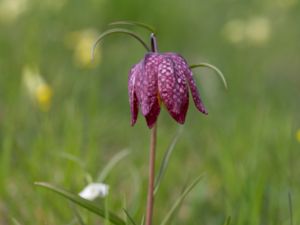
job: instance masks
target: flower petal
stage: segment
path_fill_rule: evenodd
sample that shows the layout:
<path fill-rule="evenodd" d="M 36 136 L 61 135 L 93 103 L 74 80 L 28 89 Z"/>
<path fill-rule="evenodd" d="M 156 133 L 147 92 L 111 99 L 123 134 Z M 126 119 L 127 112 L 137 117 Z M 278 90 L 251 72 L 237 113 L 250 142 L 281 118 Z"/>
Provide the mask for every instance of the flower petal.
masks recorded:
<path fill-rule="evenodd" d="M 160 112 L 160 106 L 158 100 L 153 104 L 153 105 L 149 113 L 145 116 L 147 123 L 148 127 L 151 128 L 152 128 L 155 123 L 156 123 L 158 116 Z"/>
<path fill-rule="evenodd" d="M 193 77 L 192 71 L 188 68 L 185 72 L 186 77 L 190 87 L 193 99 L 197 109 L 201 112 L 207 115 L 208 113 L 201 99 L 199 92 L 195 83 L 195 81 Z"/>
<path fill-rule="evenodd" d="M 138 114 L 138 100 L 136 95 L 135 88 L 136 77 L 139 76 L 140 76 L 141 70 L 141 62 L 139 62 L 139 63 L 133 66 L 129 73 L 128 80 L 128 91 L 130 107 L 131 115 L 131 125 L 133 126 L 136 122 Z"/>
<path fill-rule="evenodd" d="M 202 101 L 198 90 L 194 80 L 192 72 L 189 67 L 189 66 L 183 57 L 178 54 L 174 53 L 165 53 L 170 57 L 171 57 L 176 65 L 180 65 L 184 70 L 185 71 L 184 73 L 189 85 L 194 102 L 196 106 L 199 111 L 205 114 L 208 114 L 206 109 Z"/>
<path fill-rule="evenodd" d="M 157 77 L 157 68 L 159 61 L 160 56 L 158 54 L 154 53 L 148 53 L 147 55 L 146 53 L 142 66 L 142 70 L 141 74 L 136 77 L 136 92 L 138 100 L 140 103 L 142 114 L 146 117 L 150 112 L 152 108 L 156 104 L 158 104 Z"/>
<path fill-rule="evenodd" d="M 158 69 L 158 88 L 160 96 L 167 108 L 172 117 L 178 122 L 182 124 L 184 123 L 186 114 L 187 113 L 189 96 L 188 91 L 186 80 L 184 73 L 184 69 L 181 65 L 176 63 L 171 57 L 165 56 L 160 63 Z"/>

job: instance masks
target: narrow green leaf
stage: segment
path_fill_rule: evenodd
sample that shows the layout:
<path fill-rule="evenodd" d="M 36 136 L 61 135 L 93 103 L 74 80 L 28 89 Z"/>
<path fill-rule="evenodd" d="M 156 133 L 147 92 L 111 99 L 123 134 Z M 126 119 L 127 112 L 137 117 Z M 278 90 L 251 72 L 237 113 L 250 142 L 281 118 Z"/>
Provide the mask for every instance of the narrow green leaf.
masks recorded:
<path fill-rule="evenodd" d="M 292 199 L 291 192 L 288 192 L 289 205 L 290 219 L 290 224 L 293 225 L 293 210 Z"/>
<path fill-rule="evenodd" d="M 70 161 L 78 165 L 84 170 L 85 170 L 85 166 L 84 162 L 77 157 L 69 153 L 65 152 L 58 152 L 60 153 L 55 154 L 59 157 L 63 159 L 69 160 Z"/>
<path fill-rule="evenodd" d="M 141 221 L 141 225 L 144 225 L 145 223 L 145 215 L 143 215 Z"/>
<path fill-rule="evenodd" d="M 199 67 L 204 67 L 209 68 L 213 70 L 218 74 L 222 81 L 224 85 L 225 89 L 228 89 L 228 87 L 225 77 L 221 71 L 216 67 L 208 63 L 201 63 L 199 64 L 192 65 L 191 64 L 190 69 L 193 69 Z"/>
<path fill-rule="evenodd" d="M 11 217 L 11 219 L 14 225 L 21 225 L 21 224 L 18 220 L 13 217 Z"/>
<path fill-rule="evenodd" d="M 110 214 L 108 208 L 109 210 L 109 205 L 108 196 L 104 199 L 105 203 L 105 221 L 104 225 L 110 225 L 109 218 L 110 220 Z M 125 224 L 126 224 L 126 223 L 124 220 Z"/>
<path fill-rule="evenodd" d="M 86 225 L 83 220 L 75 205 L 73 204 L 75 203 L 70 203 L 71 209 L 72 209 L 77 220 L 80 225 Z"/>
<path fill-rule="evenodd" d="M 52 191 L 75 203 L 92 212 L 104 218 L 105 218 L 105 209 L 100 207 L 93 202 L 90 201 L 82 198 L 79 196 L 63 189 L 55 186 L 48 183 L 42 182 L 35 182 L 35 185 L 42 187 L 43 187 Z M 113 213 L 109 211 L 109 218 L 108 218 L 113 224 L 118 225 L 126 225 L 126 224 L 123 220 Z"/>
<path fill-rule="evenodd" d="M 125 25 L 138 26 L 144 28 L 153 33 L 155 33 L 156 32 L 154 28 L 151 26 L 147 24 L 139 22 L 133 21 L 116 21 L 111 23 L 110 22 L 109 26 L 120 25 Z"/>
<path fill-rule="evenodd" d="M 198 177 L 185 189 L 185 190 L 179 197 L 173 205 L 172 207 L 163 220 L 161 224 L 161 225 L 165 225 L 168 224 L 169 221 L 174 213 L 177 209 L 178 207 L 185 198 L 195 186 L 199 183 L 203 176 L 202 175 Z"/>
<path fill-rule="evenodd" d="M 124 194 L 123 197 L 122 206 L 123 204 L 123 210 L 127 208 L 127 204 L 126 201 L 127 203 L 126 198 L 126 194 Z M 126 223 L 126 225 L 128 225 L 128 216 L 126 216 L 125 219 L 124 219 Z M 126 211 L 125 214 L 126 215 Z"/>
<path fill-rule="evenodd" d="M 225 222 L 224 225 L 230 225 L 231 220 L 231 216 L 228 216 L 228 217 Z"/>
<path fill-rule="evenodd" d="M 150 49 L 147 45 L 142 39 L 141 37 L 140 37 L 135 33 L 129 30 L 125 29 L 122 29 L 117 28 L 113 29 L 110 29 L 102 33 L 95 42 L 92 47 L 91 54 L 92 61 L 94 58 L 95 49 L 100 41 L 105 37 L 109 35 L 117 33 L 121 33 L 126 34 L 131 36 L 140 42 L 145 48 L 149 53 Z"/>
<path fill-rule="evenodd" d="M 133 219 L 129 213 L 124 207 L 123 209 L 125 213 L 132 225 L 136 225 L 135 221 Z"/>
<path fill-rule="evenodd" d="M 130 152 L 126 149 L 120 152 L 115 155 L 114 156 L 108 163 L 104 168 L 99 175 L 97 179 L 97 182 L 103 182 L 106 178 L 112 169 L 124 158 L 129 155 Z"/>
<path fill-rule="evenodd" d="M 92 177 L 91 176 L 86 170 L 86 166 L 84 162 L 82 162 L 82 160 L 74 155 L 66 152 L 59 152 L 61 153 L 56 153 L 55 156 L 58 157 L 62 158 L 63 159 L 68 160 L 76 164 L 84 171 L 85 175 L 85 179 L 87 182 L 88 183 L 92 183 L 93 181 Z"/>
<path fill-rule="evenodd" d="M 169 161 L 171 155 L 179 137 L 182 131 L 182 128 L 180 127 L 177 132 L 167 150 L 165 151 L 162 162 L 160 166 L 158 174 L 155 180 L 154 195 L 156 194 L 158 190 L 163 177 L 167 168 Z"/>

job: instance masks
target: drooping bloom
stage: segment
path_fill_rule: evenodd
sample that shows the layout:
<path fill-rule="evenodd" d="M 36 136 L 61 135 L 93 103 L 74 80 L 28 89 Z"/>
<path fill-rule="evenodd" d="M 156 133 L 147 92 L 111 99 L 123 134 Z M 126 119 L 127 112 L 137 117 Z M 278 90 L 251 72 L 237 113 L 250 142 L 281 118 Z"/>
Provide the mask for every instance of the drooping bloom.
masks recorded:
<path fill-rule="evenodd" d="M 128 87 L 132 127 L 136 122 L 139 110 L 140 108 L 142 114 L 146 119 L 148 127 L 151 128 L 155 123 L 160 112 L 160 108 L 161 104 L 164 104 L 170 114 L 178 123 L 182 124 L 184 123 L 189 103 L 189 90 L 190 88 L 195 105 L 200 112 L 207 114 L 207 112 L 203 104 L 198 90 L 195 83 L 192 72 L 184 58 L 178 54 L 174 53 L 163 53 L 151 52 L 146 54 L 144 58 L 140 62 L 133 66 L 129 73 L 128 82 Z"/>

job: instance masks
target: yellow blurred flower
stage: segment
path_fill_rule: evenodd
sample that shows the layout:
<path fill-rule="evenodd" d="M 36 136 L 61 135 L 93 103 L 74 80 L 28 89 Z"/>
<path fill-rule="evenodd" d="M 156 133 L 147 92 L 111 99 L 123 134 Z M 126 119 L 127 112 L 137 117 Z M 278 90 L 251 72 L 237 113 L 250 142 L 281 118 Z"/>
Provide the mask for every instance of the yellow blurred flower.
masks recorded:
<path fill-rule="evenodd" d="M 40 110 L 45 111 L 45 112 L 50 110 L 52 99 L 53 94 L 52 89 L 46 82 L 40 74 L 39 71 L 36 67 L 32 67 L 26 66 L 23 70 L 23 82 L 29 95 L 33 102 L 37 104 Z"/>
<path fill-rule="evenodd" d="M 296 133 L 296 138 L 299 143 L 300 141 L 300 129 L 298 129 L 298 131 Z"/>
<path fill-rule="evenodd" d="M 270 4 L 274 4 L 274 3 L 278 5 L 280 8 L 284 9 L 288 9 L 294 6 L 298 3 L 298 0 L 274 0 L 276 1 L 272 0 L 272 3 Z"/>
<path fill-rule="evenodd" d="M 244 41 L 245 31 L 245 22 L 239 19 L 234 19 L 225 24 L 224 29 L 223 31 L 225 36 L 230 42 L 235 43 L 239 43 L 243 41 Z"/>
<path fill-rule="evenodd" d="M 259 17 L 254 17 L 249 20 L 247 25 L 246 28 L 245 32 L 246 37 L 250 43 L 259 45 L 262 44 L 266 43 L 269 39 L 271 31 L 271 27 L 270 22 L 267 18 Z"/>
<path fill-rule="evenodd" d="M 52 93 L 53 95 L 52 90 L 49 86 L 50 85 L 45 84 L 41 84 L 41 85 L 37 87 L 36 93 L 36 97 L 40 107 L 43 111 L 48 111 L 50 109 L 51 103 Z"/>
<path fill-rule="evenodd" d="M 97 48 L 95 54 L 95 58 L 92 62 L 91 55 L 91 50 L 92 46 L 97 38 L 98 34 L 97 33 L 94 29 L 86 29 L 84 30 L 78 31 L 67 34 L 65 40 L 66 45 L 74 50 L 74 57 L 73 55 L 75 65 L 81 68 L 92 68 L 96 66 L 99 63 L 100 59 L 100 54 L 99 45 Z"/>
<path fill-rule="evenodd" d="M 253 17 L 248 20 L 249 21 L 244 21 L 240 19 L 235 19 L 230 21 L 225 24 L 223 31 L 223 33 L 226 39 L 230 42 L 234 44 L 244 43 L 248 43 L 252 45 L 256 45 L 257 46 L 265 44 L 269 40 L 271 32 L 271 25 L 269 19 L 262 17 Z"/>
<path fill-rule="evenodd" d="M 4 23 L 8 23 L 13 22 L 26 10 L 27 6 L 27 0 L 1 0 L 0 3 L 0 22 Z"/>

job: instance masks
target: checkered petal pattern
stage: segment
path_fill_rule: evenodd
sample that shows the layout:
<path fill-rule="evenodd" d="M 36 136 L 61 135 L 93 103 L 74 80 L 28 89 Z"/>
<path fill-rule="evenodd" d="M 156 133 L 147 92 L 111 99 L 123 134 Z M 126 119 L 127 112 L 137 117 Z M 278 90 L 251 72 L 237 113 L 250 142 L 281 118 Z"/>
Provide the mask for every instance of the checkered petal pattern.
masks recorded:
<path fill-rule="evenodd" d="M 128 89 L 131 117 L 131 125 L 133 126 L 136 122 L 138 114 L 138 110 L 140 109 L 147 122 L 148 127 L 151 129 L 156 122 L 160 112 L 160 105 L 164 104 L 170 114 L 179 124 L 184 124 L 189 103 L 189 90 L 190 88 L 195 105 L 200 112 L 207 114 L 207 112 L 202 102 L 191 71 L 187 63 L 183 57 L 175 53 L 147 53 L 143 59 L 137 64 L 133 66 L 129 73 L 128 82 Z"/>

